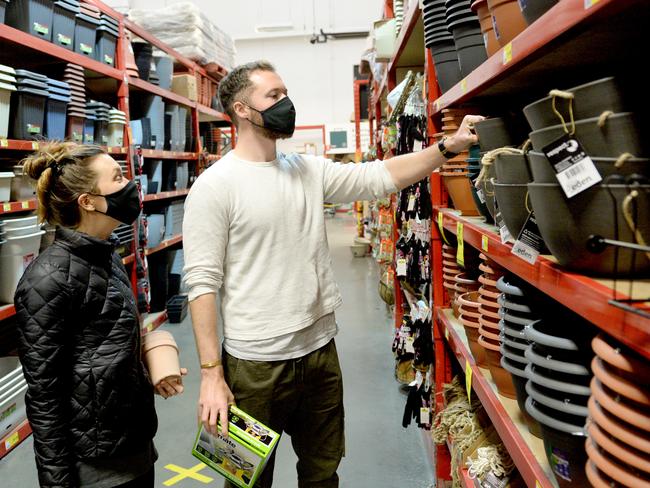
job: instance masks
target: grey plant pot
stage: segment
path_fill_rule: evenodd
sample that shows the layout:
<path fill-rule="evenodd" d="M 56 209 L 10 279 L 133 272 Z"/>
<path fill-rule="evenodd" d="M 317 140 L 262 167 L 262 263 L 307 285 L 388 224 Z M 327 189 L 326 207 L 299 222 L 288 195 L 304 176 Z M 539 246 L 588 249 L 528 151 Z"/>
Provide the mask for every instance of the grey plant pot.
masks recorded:
<path fill-rule="evenodd" d="M 526 184 L 504 184 L 494 182 L 494 191 L 498 207 L 503 217 L 506 227 L 515 240 L 517 238 L 525 222 L 529 212 L 526 208 L 526 195 L 528 191 Z"/>
<path fill-rule="evenodd" d="M 578 376 L 591 376 L 591 370 L 581 364 L 563 361 L 556 359 L 549 355 L 545 356 L 542 356 L 536 353 L 533 349 L 533 344 L 525 352 L 525 357 L 531 363 L 544 368 L 562 373 L 575 375 Z"/>
<path fill-rule="evenodd" d="M 497 155 L 494 163 L 497 177 L 497 182 L 501 184 L 526 184 L 532 181 L 532 177 L 526 156 L 522 154 L 501 154 Z"/>
<path fill-rule="evenodd" d="M 525 369 L 525 373 L 528 379 L 547 388 L 573 395 L 589 397 L 591 394 L 591 390 L 589 386 L 580 384 L 579 383 L 562 381 L 548 377 L 537 371 L 533 364 L 528 363 Z"/>
<path fill-rule="evenodd" d="M 641 137 L 640 125 L 632 112 L 616 113 L 609 117 L 602 128 L 598 126 L 598 118 L 585 119 L 576 121 L 575 126 L 575 136 L 580 142 L 587 155 L 594 157 L 618 157 L 622 154 L 627 152 L 639 157 L 649 156 L 648 148 L 649 144 L 646 138 Z M 566 134 L 561 124 L 530 132 L 530 137 L 534 150 L 540 152 L 548 145 Z"/>
<path fill-rule="evenodd" d="M 574 95 L 572 106 L 575 121 L 597 117 L 605 111 L 611 111 L 615 113 L 620 113 L 626 110 L 621 90 L 613 77 L 600 79 L 566 90 Z M 548 96 L 526 106 L 523 110 L 525 116 L 533 131 L 560 124 L 560 120 L 554 112 L 552 106 L 553 97 Z M 556 107 L 568 123 L 570 119 L 568 100 L 556 98 Z"/>
<path fill-rule="evenodd" d="M 529 26 L 556 4 L 559 0 L 529 0 L 521 1 L 519 2 L 524 18 Z"/>
<path fill-rule="evenodd" d="M 538 226 L 545 243 L 560 265 L 586 274 L 611 277 L 618 276 L 638 277 L 650 275 L 650 261 L 645 254 L 619 248 L 607 247 L 604 252 L 597 254 L 590 252 L 586 246 L 590 235 L 599 235 L 605 238 L 634 243 L 635 238 L 625 220 L 621 206 L 624 199 L 630 192 L 626 185 L 598 185 L 588 189 L 568 200 L 559 184 L 546 184 L 530 183 L 528 186 L 531 205 L 534 209 Z M 637 226 L 645 242 L 650 242 L 650 185 L 639 186 Z M 611 191 L 617 202 L 615 206 L 609 191 Z M 618 254 L 618 267 L 615 265 Z"/>
<path fill-rule="evenodd" d="M 619 169 L 615 165 L 617 158 L 591 158 L 595 165 L 599 173 L 604 179 L 609 176 L 615 174 L 619 174 L 624 176 L 634 174 L 650 175 L 650 159 L 646 158 L 634 158 L 627 160 Z M 549 160 L 543 153 L 531 151 L 527 154 L 534 183 L 558 183 L 555 171 L 553 169 Z"/>
<path fill-rule="evenodd" d="M 517 145 L 522 141 L 517 141 L 513 130 L 509 127 L 505 119 L 500 117 L 496 117 L 483 120 L 475 124 L 474 127 L 479 139 L 479 143 L 482 152 L 490 151 L 497 148 L 509 146 L 512 147 Z"/>
<path fill-rule="evenodd" d="M 526 391 L 530 397 L 541 404 L 567 414 L 583 417 L 587 417 L 589 413 L 586 405 L 577 404 L 566 401 L 561 393 L 558 395 L 561 399 L 556 398 L 545 394 L 529 380 L 526 386 Z"/>

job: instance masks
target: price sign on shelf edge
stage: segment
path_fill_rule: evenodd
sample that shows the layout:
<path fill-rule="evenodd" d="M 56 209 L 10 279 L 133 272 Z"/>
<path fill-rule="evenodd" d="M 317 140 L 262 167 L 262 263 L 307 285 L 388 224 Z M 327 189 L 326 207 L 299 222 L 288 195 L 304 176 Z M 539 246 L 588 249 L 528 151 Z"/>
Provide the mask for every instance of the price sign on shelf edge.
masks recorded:
<path fill-rule="evenodd" d="M 470 361 L 466 359 L 465 366 L 465 373 L 466 387 L 468 400 L 471 404 L 472 377 L 473 372 L 469 362 Z"/>
<path fill-rule="evenodd" d="M 464 251 L 463 228 L 463 222 L 457 222 L 457 238 L 458 242 L 457 253 L 456 259 L 458 264 L 462 267 L 464 267 Z"/>
<path fill-rule="evenodd" d="M 505 65 L 509 64 L 512 60 L 513 55 L 512 42 L 509 42 L 503 49 L 503 65 Z"/>

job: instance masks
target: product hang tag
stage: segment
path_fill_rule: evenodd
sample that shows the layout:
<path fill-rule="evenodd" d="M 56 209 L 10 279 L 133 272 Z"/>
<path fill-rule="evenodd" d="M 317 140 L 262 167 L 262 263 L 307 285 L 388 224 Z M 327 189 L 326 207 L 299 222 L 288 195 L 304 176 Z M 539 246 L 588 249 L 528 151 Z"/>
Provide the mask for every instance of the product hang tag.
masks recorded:
<path fill-rule="evenodd" d="M 406 276 L 407 272 L 407 260 L 404 258 L 400 258 L 398 259 L 397 260 L 396 271 L 397 275 L 401 277 Z"/>
<path fill-rule="evenodd" d="M 423 141 L 415 139 L 413 145 L 413 152 L 421 152 L 423 149 Z"/>
<path fill-rule="evenodd" d="M 533 212 L 530 212 L 525 223 L 511 252 L 517 256 L 534 265 L 540 253 L 544 246 L 544 241 L 540 234 Z"/>
<path fill-rule="evenodd" d="M 570 198 L 593 186 L 602 181 L 602 177 L 599 173 L 592 160 L 586 153 L 580 143 L 575 136 L 566 134 L 542 149 L 546 155 L 554 169 L 557 178 L 567 197 Z"/>
<path fill-rule="evenodd" d="M 437 220 L 440 233 L 445 243 L 445 244 L 449 245 L 449 243 L 445 235 L 444 230 L 443 214 L 442 212 L 438 212 Z"/>
<path fill-rule="evenodd" d="M 422 385 L 424 382 L 424 377 L 421 371 L 418 370 L 416 373 L 416 384 L 418 388 L 419 389 Z"/>
<path fill-rule="evenodd" d="M 463 228 L 463 222 L 457 222 L 457 239 L 458 243 L 456 261 L 461 267 L 465 267 L 464 260 L 464 251 Z"/>
<path fill-rule="evenodd" d="M 477 189 L 476 193 L 481 203 L 484 204 L 486 203 L 485 197 L 483 192 L 481 189 Z"/>
<path fill-rule="evenodd" d="M 498 210 L 498 205 L 495 198 L 495 223 L 499 231 L 500 236 L 502 244 L 511 243 L 515 242 L 506 225 L 504 221 L 501 213 L 499 209 Z"/>
<path fill-rule="evenodd" d="M 420 424 L 423 425 L 429 425 L 430 423 L 430 408 L 425 407 L 421 407 L 420 410 Z"/>
<path fill-rule="evenodd" d="M 405 338 L 405 351 L 406 353 L 415 354 L 415 350 L 413 345 L 414 343 L 414 338 L 411 336 Z"/>
<path fill-rule="evenodd" d="M 416 195 L 414 194 L 410 194 L 408 200 L 408 204 L 407 211 L 411 212 L 412 211 L 415 209 L 416 199 Z"/>

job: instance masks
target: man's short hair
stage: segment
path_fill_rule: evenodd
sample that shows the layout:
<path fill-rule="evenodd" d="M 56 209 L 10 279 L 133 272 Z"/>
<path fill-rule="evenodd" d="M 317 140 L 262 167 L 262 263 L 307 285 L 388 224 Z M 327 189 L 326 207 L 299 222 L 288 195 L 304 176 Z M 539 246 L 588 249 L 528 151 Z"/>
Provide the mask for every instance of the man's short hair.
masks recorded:
<path fill-rule="evenodd" d="M 241 100 L 241 94 L 250 88 L 252 85 L 250 78 L 250 74 L 255 71 L 268 71 L 275 72 L 275 68 L 270 62 L 263 60 L 259 60 L 235 67 L 220 83 L 218 91 L 220 101 L 223 107 L 225 112 L 231 119 L 234 124 L 239 125 L 233 107 L 235 102 Z"/>

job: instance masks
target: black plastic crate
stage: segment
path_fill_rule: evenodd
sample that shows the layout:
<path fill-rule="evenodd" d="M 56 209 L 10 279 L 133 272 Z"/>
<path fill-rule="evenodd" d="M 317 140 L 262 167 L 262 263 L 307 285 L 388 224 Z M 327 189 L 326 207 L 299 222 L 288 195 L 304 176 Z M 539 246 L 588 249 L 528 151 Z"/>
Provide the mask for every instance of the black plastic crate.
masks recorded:
<path fill-rule="evenodd" d="M 53 23 L 52 42 L 69 50 L 74 50 L 74 43 L 76 23 L 76 15 L 80 10 L 69 3 L 60 1 L 54 2 L 53 15 Z"/>
<path fill-rule="evenodd" d="M 99 21 L 96 19 L 87 15 L 79 13 L 76 17 L 75 42 L 75 47 L 74 51 L 92 58 L 95 57 L 96 31 L 99 25 Z"/>
<path fill-rule="evenodd" d="M 179 323 L 183 321 L 187 315 L 188 309 L 188 299 L 187 295 L 176 295 L 171 298 L 167 303 L 167 309 L 168 321 L 171 323 Z"/>
<path fill-rule="evenodd" d="M 115 59 L 117 38 L 118 38 L 117 32 L 112 29 L 102 25 L 97 30 L 96 53 L 96 59 L 102 63 L 112 66 L 115 66 Z"/>
<path fill-rule="evenodd" d="M 48 139 L 61 140 L 65 139 L 66 133 L 66 123 L 67 103 L 68 103 L 64 97 L 50 95 L 47 101 L 46 107 L 45 126 L 45 134 Z"/>
<path fill-rule="evenodd" d="M 7 25 L 11 26 L 40 38 L 50 41 L 52 40 L 53 0 L 13 0 L 7 5 L 6 20 Z"/>
<path fill-rule="evenodd" d="M 25 140 L 32 140 L 41 139 L 44 134 L 45 106 L 48 95 L 47 91 L 30 88 L 18 87 L 18 90 L 12 94 L 13 100 L 11 104 L 11 120 L 13 120 L 13 131 L 12 135 L 14 139 Z"/>

